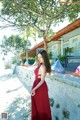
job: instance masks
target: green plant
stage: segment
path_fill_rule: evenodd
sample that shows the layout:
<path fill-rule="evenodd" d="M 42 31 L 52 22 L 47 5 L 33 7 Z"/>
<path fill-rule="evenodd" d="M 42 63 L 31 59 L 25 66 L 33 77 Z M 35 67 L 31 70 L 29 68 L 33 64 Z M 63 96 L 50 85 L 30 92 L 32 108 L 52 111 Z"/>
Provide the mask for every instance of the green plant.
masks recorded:
<path fill-rule="evenodd" d="M 60 54 L 57 58 L 62 62 L 67 60 L 67 56 L 66 55 L 62 56 Z"/>
<path fill-rule="evenodd" d="M 9 63 L 5 63 L 5 69 L 10 69 L 11 68 L 11 64 Z"/>
<path fill-rule="evenodd" d="M 4 61 L 5 59 L 3 56 L 2 60 Z"/>
<path fill-rule="evenodd" d="M 33 64 L 35 62 L 35 58 L 33 57 L 29 57 L 28 59 L 28 63 L 31 64 Z"/>
<path fill-rule="evenodd" d="M 48 54 L 50 60 L 52 57 L 52 52 L 50 52 Z"/>
<path fill-rule="evenodd" d="M 66 56 L 67 54 L 68 53 L 72 53 L 73 51 L 73 47 L 69 48 L 70 47 L 66 47 L 64 50 Z"/>
<path fill-rule="evenodd" d="M 11 59 L 13 65 L 14 64 L 16 63 L 16 57 L 12 57 L 12 61 Z"/>

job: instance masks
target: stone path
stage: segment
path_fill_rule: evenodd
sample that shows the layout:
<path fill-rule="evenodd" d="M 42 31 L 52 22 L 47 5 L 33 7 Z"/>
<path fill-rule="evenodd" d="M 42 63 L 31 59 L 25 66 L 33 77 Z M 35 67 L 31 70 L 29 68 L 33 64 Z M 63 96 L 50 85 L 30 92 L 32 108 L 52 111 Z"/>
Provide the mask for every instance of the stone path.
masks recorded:
<path fill-rule="evenodd" d="M 2 74 L 4 75 L 0 76 L 0 120 L 4 120 L 2 119 L 1 118 L 1 113 L 7 112 L 8 114 L 8 120 L 30 120 L 30 108 L 31 108 L 30 104 L 31 106 L 30 101 L 31 103 L 30 98 L 30 93 L 25 88 L 16 76 L 9 72 L 6 74 Z"/>

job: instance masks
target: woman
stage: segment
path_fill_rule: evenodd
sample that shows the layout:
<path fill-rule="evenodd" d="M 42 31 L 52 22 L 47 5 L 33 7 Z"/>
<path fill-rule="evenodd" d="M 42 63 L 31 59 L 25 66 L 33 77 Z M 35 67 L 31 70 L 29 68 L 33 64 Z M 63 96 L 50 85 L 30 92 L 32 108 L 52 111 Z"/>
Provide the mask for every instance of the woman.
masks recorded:
<path fill-rule="evenodd" d="M 31 93 L 31 120 L 52 120 L 51 116 L 50 103 L 49 104 L 48 90 L 47 83 L 46 85 L 45 78 L 46 74 L 51 72 L 51 68 L 48 57 L 47 52 L 44 50 L 40 50 L 38 53 L 38 60 L 40 64 L 35 70 L 34 72 L 35 74 L 35 81 L 34 81 Z"/>
<path fill-rule="evenodd" d="M 76 69 L 76 71 L 72 73 L 70 74 L 74 76 L 80 77 L 80 64 Z"/>

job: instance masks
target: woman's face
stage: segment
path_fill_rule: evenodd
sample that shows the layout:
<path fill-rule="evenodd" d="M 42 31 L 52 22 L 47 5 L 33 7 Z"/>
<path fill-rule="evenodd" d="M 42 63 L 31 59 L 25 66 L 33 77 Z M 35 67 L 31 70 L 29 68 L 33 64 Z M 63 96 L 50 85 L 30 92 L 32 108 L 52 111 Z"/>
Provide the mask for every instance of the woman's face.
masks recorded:
<path fill-rule="evenodd" d="M 40 63 L 44 63 L 44 60 L 41 54 L 39 52 L 38 56 L 38 60 Z"/>

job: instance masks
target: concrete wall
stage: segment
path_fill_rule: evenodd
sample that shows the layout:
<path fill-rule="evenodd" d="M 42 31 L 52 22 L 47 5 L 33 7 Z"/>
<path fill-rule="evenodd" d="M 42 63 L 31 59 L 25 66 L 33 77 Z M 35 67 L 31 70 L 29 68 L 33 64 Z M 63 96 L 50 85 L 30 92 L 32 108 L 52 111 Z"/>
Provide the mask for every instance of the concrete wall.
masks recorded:
<path fill-rule="evenodd" d="M 52 115 L 53 120 L 80 120 L 80 78 L 78 77 L 74 77 L 68 74 L 52 73 L 50 76 L 46 76 L 46 80 L 49 90 L 49 95 L 51 107 Z M 28 68 L 19 66 L 16 69 L 16 73 L 20 80 L 29 92 L 30 92 L 32 84 L 33 84 L 34 78 L 34 71 L 33 73 L 34 69 L 31 67 Z"/>

